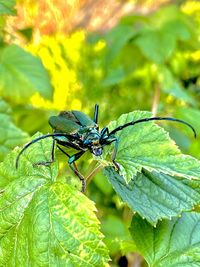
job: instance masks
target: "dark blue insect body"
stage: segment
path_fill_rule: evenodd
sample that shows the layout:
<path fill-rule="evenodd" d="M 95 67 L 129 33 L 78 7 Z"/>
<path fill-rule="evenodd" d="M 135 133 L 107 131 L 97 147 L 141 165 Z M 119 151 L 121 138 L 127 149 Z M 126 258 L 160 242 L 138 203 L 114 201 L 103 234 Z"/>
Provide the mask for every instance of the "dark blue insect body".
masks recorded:
<path fill-rule="evenodd" d="M 94 118 L 93 120 L 86 115 L 82 112 L 78 111 L 63 111 L 57 116 L 53 116 L 49 118 L 49 123 L 53 130 L 53 133 L 44 135 L 37 138 L 25 145 L 18 155 L 16 161 L 16 167 L 18 167 L 19 159 L 22 153 L 31 145 L 43 139 L 51 137 L 53 138 L 51 157 L 50 161 L 37 163 L 34 165 L 46 165 L 50 164 L 54 162 L 54 157 L 55 145 L 69 158 L 68 163 L 73 172 L 78 176 L 82 183 L 82 192 L 84 192 L 86 186 L 84 177 L 82 175 L 78 170 L 75 163 L 85 152 L 89 150 L 93 154 L 96 156 L 102 155 L 103 147 L 110 144 L 114 142 L 114 148 L 112 156 L 112 161 L 117 170 L 119 170 L 119 167 L 115 160 L 117 152 L 118 144 L 118 139 L 115 135 L 116 132 L 120 131 L 126 127 L 134 125 L 139 123 L 156 120 L 162 120 L 175 121 L 186 125 L 191 128 L 194 133 L 195 138 L 196 137 L 196 133 L 194 129 L 191 125 L 184 121 L 177 119 L 169 117 L 156 117 L 146 118 L 130 122 L 120 126 L 116 128 L 110 132 L 108 128 L 109 127 L 105 127 L 99 132 L 98 119 L 98 106 L 96 103 L 95 107 Z M 70 155 L 64 151 L 62 147 L 68 147 L 77 150 L 77 153 Z"/>

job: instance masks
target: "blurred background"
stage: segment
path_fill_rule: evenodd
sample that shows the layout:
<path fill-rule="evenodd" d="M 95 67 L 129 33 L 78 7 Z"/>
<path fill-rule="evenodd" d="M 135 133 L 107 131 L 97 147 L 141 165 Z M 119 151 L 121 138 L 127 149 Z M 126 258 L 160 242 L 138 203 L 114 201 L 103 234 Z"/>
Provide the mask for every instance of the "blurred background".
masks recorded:
<path fill-rule="evenodd" d="M 51 132 L 48 122 L 48 117 L 62 110 L 81 110 L 93 117 L 95 102 L 100 105 L 99 123 L 101 127 L 106 126 L 109 122 L 118 118 L 121 114 L 136 110 L 147 110 L 158 116 L 172 116 L 186 121 L 193 125 L 199 135 L 200 129 L 200 1 L 134 0 L 130 1 L 114 0 L 39 0 L 18 0 L 15 7 L 7 6 L 9 12 L 1 14 L 0 46 L 1 50 L 0 59 L 0 119 L 2 128 L 8 131 L 0 136 L 0 155 L 1 161 L 11 149 L 26 142 L 30 136 L 39 131 L 43 133 Z M 133 267 L 146 266 L 144 261 L 137 253 L 128 231 L 131 215 L 129 210 L 116 195 L 106 179 L 102 174 L 98 174 L 93 180 L 88 188 L 87 195 L 96 202 L 98 210 L 98 216 L 102 223 L 102 230 L 105 236 L 105 241 L 110 250 L 112 261 L 111 266 L 129 266 Z M 166 123 L 163 124 L 183 152 L 200 158 L 200 141 L 194 139 L 191 132 L 184 126 Z M 35 69 L 31 69 L 29 64 L 23 65 L 31 54 L 38 57 L 47 71 L 44 75 L 42 69 L 40 82 L 28 74 L 29 68 L 34 75 Z M 88 173 L 94 166 L 87 167 L 91 160 L 91 155 L 87 155 L 78 162 L 82 173 Z M 64 167 L 61 173 L 69 176 L 69 170 Z"/>

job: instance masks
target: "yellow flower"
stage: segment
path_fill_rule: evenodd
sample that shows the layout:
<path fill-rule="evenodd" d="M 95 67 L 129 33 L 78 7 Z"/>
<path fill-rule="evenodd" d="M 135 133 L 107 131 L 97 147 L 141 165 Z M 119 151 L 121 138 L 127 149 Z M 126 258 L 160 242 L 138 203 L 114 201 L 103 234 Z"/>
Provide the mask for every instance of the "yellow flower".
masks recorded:
<path fill-rule="evenodd" d="M 54 36 L 42 36 L 38 44 L 31 44 L 26 47 L 29 51 L 36 55 L 40 57 L 44 65 L 49 72 L 51 78 L 51 82 L 54 89 L 53 100 L 51 101 L 47 100 L 43 98 L 37 93 L 31 98 L 32 105 L 39 108 L 60 110 L 81 109 L 81 101 L 75 96 L 77 92 L 81 90 L 81 86 L 78 79 L 77 74 L 77 70 L 81 56 L 81 49 L 85 41 L 85 34 L 83 31 L 79 31 L 69 36 L 61 35 L 61 34 Z"/>

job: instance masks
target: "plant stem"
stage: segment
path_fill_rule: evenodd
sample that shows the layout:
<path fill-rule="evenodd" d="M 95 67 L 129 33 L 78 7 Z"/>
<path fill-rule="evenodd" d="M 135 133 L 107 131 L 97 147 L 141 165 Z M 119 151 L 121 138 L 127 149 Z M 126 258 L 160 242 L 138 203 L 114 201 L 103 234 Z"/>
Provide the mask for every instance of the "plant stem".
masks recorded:
<path fill-rule="evenodd" d="M 92 178 L 102 169 L 103 169 L 103 165 L 99 164 L 101 165 L 99 165 L 94 169 L 90 172 L 90 173 L 86 178 L 87 185 L 91 182 Z"/>

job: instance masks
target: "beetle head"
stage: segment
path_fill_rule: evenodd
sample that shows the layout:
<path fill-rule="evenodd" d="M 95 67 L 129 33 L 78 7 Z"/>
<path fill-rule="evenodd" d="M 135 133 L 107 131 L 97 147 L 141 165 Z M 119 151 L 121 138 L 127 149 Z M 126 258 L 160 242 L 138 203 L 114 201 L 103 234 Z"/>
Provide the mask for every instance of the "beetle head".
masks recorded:
<path fill-rule="evenodd" d="M 101 146 L 93 146 L 91 147 L 91 151 L 95 156 L 99 156 L 102 155 L 102 150 L 103 150 Z"/>
<path fill-rule="evenodd" d="M 83 142 L 84 146 L 86 146 L 91 152 L 93 154 L 96 156 L 98 156 L 102 155 L 102 151 L 103 149 L 101 144 L 100 143 L 100 137 L 101 137 L 99 133 L 99 132 L 96 131 L 96 128 L 94 131 L 90 131 L 88 135 L 86 136 L 84 141 Z"/>

